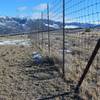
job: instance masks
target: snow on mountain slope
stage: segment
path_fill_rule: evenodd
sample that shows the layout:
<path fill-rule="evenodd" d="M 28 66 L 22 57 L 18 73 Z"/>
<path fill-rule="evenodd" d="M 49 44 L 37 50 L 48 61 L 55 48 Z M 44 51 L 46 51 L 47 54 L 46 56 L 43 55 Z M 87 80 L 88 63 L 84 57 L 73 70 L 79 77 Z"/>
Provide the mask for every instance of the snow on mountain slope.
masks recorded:
<path fill-rule="evenodd" d="M 65 28 L 68 29 L 68 28 L 71 29 L 76 28 L 80 28 L 78 26 L 72 25 L 66 25 Z"/>
<path fill-rule="evenodd" d="M 60 25 L 55 24 L 49 25 L 50 26 L 49 27 L 57 29 L 61 28 L 58 26 Z M 49 24 L 44 24 L 45 26 L 49 26 L 47 25 Z"/>
<path fill-rule="evenodd" d="M 48 20 L 46 19 L 40 20 L 42 19 L 32 19 L 26 18 L 12 17 L 4 16 L 0 16 L 0 34 L 9 34 L 14 33 L 12 34 L 18 33 L 27 32 L 25 33 L 37 30 L 38 26 L 38 25 L 42 25 L 43 29 L 46 30 L 48 25 L 47 22 L 48 24 Z M 86 23 L 72 22 L 70 23 L 66 23 L 65 26 L 66 29 L 70 28 L 68 29 L 79 28 L 86 28 L 95 27 L 98 25 Z M 62 22 L 58 22 L 51 20 L 49 22 L 50 26 L 49 24 L 50 29 L 61 29 L 63 25 Z M 99 24 L 98 27 L 100 26 Z"/>
<path fill-rule="evenodd" d="M 5 26 L 7 24 L 0 22 L 0 26 Z"/>

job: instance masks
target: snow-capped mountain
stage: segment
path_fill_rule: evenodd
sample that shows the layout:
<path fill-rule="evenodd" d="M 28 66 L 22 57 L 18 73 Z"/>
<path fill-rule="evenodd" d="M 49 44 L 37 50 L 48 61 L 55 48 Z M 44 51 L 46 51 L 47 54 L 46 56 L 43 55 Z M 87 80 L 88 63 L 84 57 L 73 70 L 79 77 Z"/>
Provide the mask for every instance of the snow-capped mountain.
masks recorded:
<path fill-rule="evenodd" d="M 13 33 L 13 34 L 17 33 L 30 32 L 38 30 L 47 30 L 48 24 L 48 20 L 44 19 L 43 20 L 39 19 L 34 19 L 36 20 L 27 18 L 10 17 L 4 16 L 0 16 L 0 34 L 9 34 Z M 86 28 L 99 26 L 94 24 L 84 23 L 73 22 L 71 23 L 66 23 L 65 26 L 66 29 L 81 28 Z M 63 24 L 60 22 L 58 22 L 50 20 L 49 23 L 50 30 L 51 29 L 61 29 Z"/>
<path fill-rule="evenodd" d="M 0 34 L 5 34 L 18 33 L 27 32 L 25 33 L 34 31 L 39 30 L 43 30 L 41 29 L 46 30 L 47 30 L 48 25 L 48 21 L 46 19 L 42 20 L 39 19 L 35 20 L 27 18 L 23 18 L 11 17 L 4 17 L 6 16 L 2 17 L 4 16 L 0 17 Z M 61 28 L 62 24 L 60 22 L 50 21 L 50 26 L 49 24 L 50 29 L 57 29 Z"/>

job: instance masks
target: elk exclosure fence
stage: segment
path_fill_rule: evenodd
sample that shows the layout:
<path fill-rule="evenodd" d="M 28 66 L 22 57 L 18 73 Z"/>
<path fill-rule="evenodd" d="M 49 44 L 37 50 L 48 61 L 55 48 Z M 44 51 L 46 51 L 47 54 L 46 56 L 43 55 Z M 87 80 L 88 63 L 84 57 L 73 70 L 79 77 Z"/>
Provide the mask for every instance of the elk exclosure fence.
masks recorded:
<path fill-rule="evenodd" d="M 83 87 L 85 86 L 86 91 L 91 88 L 98 87 L 96 88 L 97 96 L 98 100 L 99 100 L 100 96 L 99 94 L 100 90 L 100 54 L 99 50 L 100 46 L 100 1 L 98 0 L 50 0 L 48 4 L 47 5 L 47 10 L 41 13 L 41 24 L 39 29 L 38 27 L 38 32 L 33 32 L 34 37 L 38 38 L 34 39 L 38 45 L 39 49 L 40 48 L 42 47 L 42 51 L 50 56 L 57 57 L 61 62 L 62 75 L 64 79 L 69 79 L 73 80 L 76 84 L 76 86 L 75 90 L 79 90 L 81 85 Z M 47 27 L 43 27 L 44 24 Z"/>

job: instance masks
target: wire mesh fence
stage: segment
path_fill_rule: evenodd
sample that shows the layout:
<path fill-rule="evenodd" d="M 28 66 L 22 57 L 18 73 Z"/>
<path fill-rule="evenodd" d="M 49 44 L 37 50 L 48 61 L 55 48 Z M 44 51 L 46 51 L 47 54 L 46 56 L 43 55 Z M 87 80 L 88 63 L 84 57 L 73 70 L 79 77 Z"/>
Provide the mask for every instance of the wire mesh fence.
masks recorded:
<path fill-rule="evenodd" d="M 67 75 L 66 75 L 68 78 L 68 73 L 70 74 L 69 76 L 73 74 L 73 72 L 75 72 L 73 76 L 74 76 L 74 80 L 77 82 L 81 76 L 88 62 L 97 42 L 100 37 L 99 31 L 96 30 L 98 29 L 97 27 L 99 23 L 99 14 L 100 16 L 99 8 L 100 4 L 98 0 L 87 0 L 80 0 L 76 1 L 74 0 L 69 1 L 71 2 L 66 3 L 66 8 L 65 6 L 66 12 L 66 21 L 70 22 L 68 23 L 73 23 L 73 27 L 75 28 L 75 22 L 78 22 L 78 24 L 83 24 L 79 30 L 77 26 L 77 29 L 71 30 L 70 28 L 67 32 L 66 37 L 65 35 L 66 40 L 69 45 L 69 48 L 67 45 L 66 48 L 68 48 L 74 53 L 70 54 L 66 54 L 66 59 L 69 58 L 71 59 L 69 60 L 67 60 L 66 63 Z M 98 83 L 100 80 L 96 81 L 97 77 L 99 77 L 99 75 L 95 74 L 98 72 L 97 67 L 97 63 L 99 63 L 100 62 L 95 62 L 96 60 L 95 58 L 95 60 L 92 64 L 91 68 L 89 70 L 88 74 L 85 79 L 82 85 L 83 89 L 84 87 L 87 92 L 89 88 L 91 92 L 96 86 L 97 87 L 98 87 Z M 98 99 L 100 97 L 96 96 L 98 97 L 94 99 Z M 93 90 L 94 91 L 99 91 L 97 90 Z M 96 55 L 99 56 L 99 54 Z M 100 58 L 96 57 L 99 59 L 100 59 Z M 96 89 L 98 88 L 95 88 Z"/>
<path fill-rule="evenodd" d="M 60 62 L 60 67 L 65 73 L 65 77 L 67 80 L 71 80 L 75 82 L 75 84 L 78 84 L 78 82 L 83 73 L 90 58 L 97 43 L 100 38 L 100 10 L 99 5 L 100 7 L 100 1 L 98 0 L 54 0 L 50 0 L 48 5 L 47 6 L 47 11 L 42 12 L 41 15 L 41 20 L 39 27 L 38 27 L 36 36 L 33 38 L 36 38 L 36 42 L 37 44 L 44 54 L 46 54 L 55 58 L 58 58 Z M 100 49 L 96 55 L 95 59 L 94 59 L 90 68 L 88 71 L 88 73 L 85 78 L 83 84 L 82 82 L 81 95 L 86 95 L 90 98 L 89 99 L 99 100 L 100 96 L 99 94 L 100 92 Z M 45 20 L 45 26 L 47 27 L 43 27 L 44 23 L 43 23 Z M 100 48 L 100 45 L 98 45 L 99 47 L 97 48 Z"/>

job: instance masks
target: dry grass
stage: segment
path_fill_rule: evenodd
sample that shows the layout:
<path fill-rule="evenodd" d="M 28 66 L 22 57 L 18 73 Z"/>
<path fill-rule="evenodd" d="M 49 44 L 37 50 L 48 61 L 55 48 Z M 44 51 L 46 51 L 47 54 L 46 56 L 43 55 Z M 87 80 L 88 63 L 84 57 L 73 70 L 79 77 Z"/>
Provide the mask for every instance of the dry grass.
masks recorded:
<path fill-rule="evenodd" d="M 24 46 L 10 45 L 6 45 L 4 46 L 0 46 L 0 100 L 36 100 L 39 98 L 55 94 L 60 93 L 61 93 L 67 90 L 68 88 L 66 84 L 61 78 L 59 75 L 59 71 L 58 73 L 56 69 L 55 71 L 55 65 L 54 67 L 54 71 L 50 71 L 51 67 L 52 66 L 35 66 L 31 61 L 31 56 L 33 51 L 35 51 L 35 49 L 31 46 Z M 3 37 L 6 39 L 13 38 L 11 39 L 15 39 L 18 37 L 14 36 L 16 37 Z M 25 38 L 23 36 L 22 39 L 26 39 L 26 35 Z M 21 40 L 21 37 L 20 38 Z"/>
<path fill-rule="evenodd" d="M 58 50 L 62 48 L 62 39 L 61 35 L 57 36 L 57 34 L 51 36 L 52 40 L 51 41 L 51 52 L 52 50 L 51 56 L 54 57 L 58 68 L 60 69 L 60 71 L 56 71 L 54 66 L 53 71 L 50 71 L 51 67 L 52 66 L 36 66 L 32 64 L 31 58 L 32 52 L 36 51 L 37 49 L 36 45 L 30 46 L 22 46 L 24 45 L 17 46 L 11 45 L 0 46 L 0 99 L 7 100 L 37 100 L 38 98 L 53 95 L 58 93 L 62 93 L 65 91 L 71 91 L 73 87 L 77 84 L 77 82 L 82 74 L 85 67 L 93 49 L 96 43 L 95 39 L 97 39 L 100 34 L 99 33 L 94 35 L 93 31 L 90 36 L 87 35 L 91 33 L 87 33 L 81 34 L 79 37 L 79 33 L 77 34 L 68 34 L 70 38 L 67 38 L 67 35 L 66 38 L 66 48 L 71 49 L 73 53 L 66 53 L 65 57 L 66 59 L 65 69 L 66 73 L 66 82 L 64 82 L 60 75 L 61 74 L 62 62 L 62 53 Z M 85 100 L 99 100 L 100 96 L 99 94 L 100 92 L 100 65 L 100 53 L 99 51 L 98 55 L 92 65 L 90 70 L 83 83 L 81 88 L 80 95 Z M 26 39 L 28 38 L 27 34 L 26 36 L 16 36 L 0 37 L 1 40 L 5 40 Z M 48 54 L 47 38 L 45 38 L 44 43 L 44 50 L 39 50 L 44 54 Z M 66 100 L 71 100 L 71 98 L 66 97 Z M 60 100 L 60 97 L 56 99 Z M 70 45 L 67 44 L 69 43 Z"/>
<path fill-rule="evenodd" d="M 65 37 L 66 41 L 66 47 L 64 48 L 72 50 L 72 53 L 65 53 L 65 58 L 66 62 L 65 64 L 66 78 L 67 80 L 71 80 L 75 82 L 77 85 L 77 83 L 83 72 L 89 59 L 96 44 L 98 39 L 99 39 L 100 35 L 100 33 L 98 32 L 93 31 L 89 32 L 82 32 L 71 34 L 70 32 L 69 34 L 67 33 Z M 83 83 L 81 87 L 80 95 L 86 100 L 99 100 L 100 98 L 100 94 L 99 96 L 100 90 L 100 58 L 100 52 L 99 52 L 96 57 L 95 60 L 92 65 Z M 60 61 L 61 62 L 57 64 L 61 67 L 62 67 L 62 53 L 58 51 L 61 49 L 62 49 L 62 33 L 57 32 L 53 32 L 56 34 L 51 33 L 51 37 L 50 35 L 51 41 L 51 56 L 54 56 L 52 57 L 57 58 L 56 61 Z M 47 46 L 47 39 L 45 39 L 44 42 L 45 45 L 45 41 Z M 47 49 L 48 51 L 48 47 L 44 45 L 46 51 Z M 46 33 L 45 36 L 46 38 Z"/>

